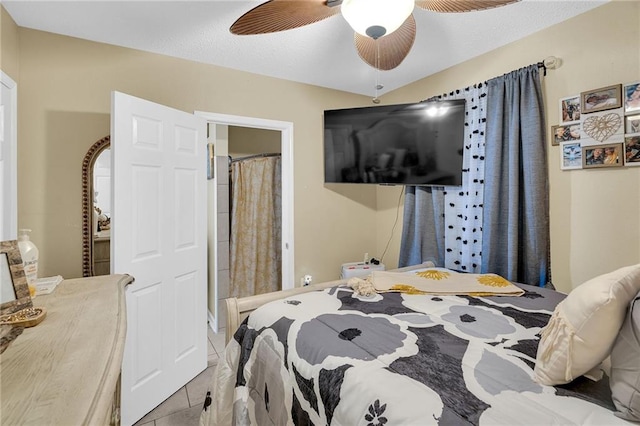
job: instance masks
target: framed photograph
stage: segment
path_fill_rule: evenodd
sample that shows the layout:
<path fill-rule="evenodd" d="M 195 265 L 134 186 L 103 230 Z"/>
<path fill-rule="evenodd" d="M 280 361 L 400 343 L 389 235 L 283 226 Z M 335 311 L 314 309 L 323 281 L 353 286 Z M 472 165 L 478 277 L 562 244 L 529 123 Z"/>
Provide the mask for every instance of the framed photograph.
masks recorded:
<path fill-rule="evenodd" d="M 625 116 L 625 133 L 627 134 L 631 134 L 640 133 L 640 114 L 636 115 L 630 116 Z"/>
<path fill-rule="evenodd" d="M 0 241 L 0 312 L 1 316 L 13 314 L 23 309 L 32 307 L 32 301 L 24 271 L 22 259 L 16 240 Z M 23 332 L 23 327 L 15 326 L 10 324 L 0 323 L 0 354 Z"/>
<path fill-rule="evenodd" d="M 625 114 L 640 112 L 640 81 L 635 81 L 637 82 L 628 83 L 623 86 L 624 106 Z"/>
<path fill-rule="evenodd" d="M 577 124 L 559 125 L 555 125 L 551 127 L 552 139 L 552 145 L 558 146 L 562 142 L 580 140 L 581 136 L 580 125 L 578 122 Z"/>
<path fill-rule="evenodd" d="M 614 144 L 606 144 L 602 145 L 586 146 L 582 148 L 582 154 L 583 168 L 620 167 L 624 165 L 623 148 L 623 144 L 619 143 Z"/>
<path fill-rule="evenodd" d="M 21 256 L 16 239 L 0 242 L 0 311 L 1 315 L 14 313 L 21 309 L 31 307 L 32 302 L 29 290 Z"/>
<path fill-rule="evenodd" d="M 571 141 L 569 142 L 561 142 L 561 170 L 582 169 L 582 151 L 581 147 L 580 142 Z"/>
<path fill-rule="evenodd" d="M 560 115 L 559 119 L 561 124 L 574 123 L 580 121 L 581 104 L 579 95 L 572 96 L 560 99 Z"/>
<path fill-rule="evenodd" d="M 629 136 L 625 137 L 625 166 L 640 166 L 640 134 L 635 136 Z"/>
<path fill-rule="evenodd" d="M 622 107 L 622 85 L 620 84 L 610 86 L 584 92 L 582 92 L 580 96 L 581 102 L 581 113 L 586 114 L 594 112 L 618 108 Z"/>

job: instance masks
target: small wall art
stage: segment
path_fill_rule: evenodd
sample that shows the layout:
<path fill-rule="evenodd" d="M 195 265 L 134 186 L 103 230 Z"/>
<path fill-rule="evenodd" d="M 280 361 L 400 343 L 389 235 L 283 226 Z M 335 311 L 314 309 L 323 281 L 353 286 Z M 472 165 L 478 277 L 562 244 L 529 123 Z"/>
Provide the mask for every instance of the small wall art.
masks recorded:
<path fill-rule="evenodd" d="M 581 102 L 581 110 L 582 114 L 586 114 L 601 111 L 619 108 L 622 106 L 622 91 L 621 84 L 618 84 L 609 86 L 584 92 L 582 92 L 580 96 Z"/>
<path fill-rule="evenodd" d="M 583 114 L 581 120 L 581 140 L 583 146 L 594 145 L 604 143 L 622 143 L 624 138 L 623 120 L 624 116 L 622 108 L 589 114 Z"/>
<path fill-rule="evenodd" d="M 580 125 L 581 124 L 577 123 L 575 124 L 559 125 L 555 125 L 551 127 L 552 137 L 552 145 L 558 145 L 562 142 L 580 140 L 581 136 Z"/>
<path fill-rule="evenodd" d="M 580 118 L 581 110 L 581 104 L 579 95 L 572 96 L 560 99 L 560 115 L 559 120 L 561 125 L 569 123 L 574 123 L 579 122 Z"/>
<path fill-rule="evenodd" d="M 640 112 L 640 81 L 635 81 L 637 82 L 628 83 L 623 86 L 624 108 L 625 114 Z"/>
<path fill-rule="evenodd" d="M 640 166 L 640 135 L 636 136 L 629 136 L 625 137 L 625 166 Z"/>
<path fill-rule="evenodd" d="M 583 168 L 620 167 L 624 165 L 623 148 L 623 143 L 617 143 L 613 144 L 607 144 L 582 147 L 582 154 Z"/>
<path fill-rule="evenodd" d="M 625 116 L 625 133 L 628 134 L 633 134 L 640 133 L 640 114 L 636 115 L 630 116 Z"/>
<path fill-rule="evenodd" d="M 567 142 L 561 142 L 561 170 L 582 169 L 582 151 L 581 147 L 580 142 L 572 141 Z"/>

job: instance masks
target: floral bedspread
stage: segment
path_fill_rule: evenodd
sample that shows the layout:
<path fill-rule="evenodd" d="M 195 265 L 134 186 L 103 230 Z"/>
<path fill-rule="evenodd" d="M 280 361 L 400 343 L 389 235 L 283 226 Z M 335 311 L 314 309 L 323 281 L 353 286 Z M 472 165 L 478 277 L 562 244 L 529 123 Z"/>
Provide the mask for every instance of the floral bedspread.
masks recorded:
<path fill-rule="evenodd" d="M 218 365 L 211 388 L 210 407 L 207 403 L 200 419 L 202 425 L 234 424 L 247 425 L 441 425 L 524 424 L 529 425 L 574 424 L 578 425 L 627 424 L 614 416 L 607 377 L 596 382 L 583 377 L 561 387 L 541 386 L 532 379 L 540 329 L 547 323 L 555 306 L 565 296 L 548 289 L 521 285 L 525 292 L 521 297 L 430 296 L 393 293 L 377 294 L 370 298 L 356 296 L 350 288 L 343 286 L 296 296 L 266 304 L 251 314 L 234 335 Z"/>

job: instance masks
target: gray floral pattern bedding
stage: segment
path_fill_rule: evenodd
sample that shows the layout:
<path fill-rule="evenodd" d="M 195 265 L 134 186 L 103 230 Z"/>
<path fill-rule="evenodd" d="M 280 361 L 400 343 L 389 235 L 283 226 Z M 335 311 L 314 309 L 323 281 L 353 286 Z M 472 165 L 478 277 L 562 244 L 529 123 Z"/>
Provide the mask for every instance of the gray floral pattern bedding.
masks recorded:
<path fill-rule="evenodd" d="M 507 424 L 546 425 L 557 424 L 596 425 L 626 423 L 614 416 L 607 376 L 596 382 L 582 377 L 567 385 L 555 387 L 542 386 L 532 380 L 540 328 L 547 324 L 555 305 L 565 296 L 548 289 L 524 286 L 525 294 L 520 297 L 429 296 L 394 293 L 378 294 L 370 298 L 356 296 L 350 288 L 341 286 L 317 292 L 308 293 L 269 303 L 252 313 L 235 334 L 217 368 L 212 389 L 212 406 L 206 406 L 200 424 L 283 425 L 462 425 Z"/>

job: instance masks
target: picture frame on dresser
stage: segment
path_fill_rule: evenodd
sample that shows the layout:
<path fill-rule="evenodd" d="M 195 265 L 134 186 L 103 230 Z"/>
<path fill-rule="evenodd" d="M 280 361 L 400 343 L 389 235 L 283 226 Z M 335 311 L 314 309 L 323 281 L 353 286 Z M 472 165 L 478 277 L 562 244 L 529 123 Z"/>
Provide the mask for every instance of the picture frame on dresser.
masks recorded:
<path fill-rule="evenodd" d="M 27 281 L 19 248 L 16 240 L 0 241 L 0 316 L 13 314 L 24 309 L 31 308 L 33 305 Z M 8 324 L 0 323 L 0 353 L 3 353 L 6 349 L 22 332 L 25 327 Z"/>
<path fill-rule="evenodd" d="M 32 302 L 20 252 L 16 240 L 0 241 L 0 315 L 11 314 L 23 309 L 32 307 Z"/>

